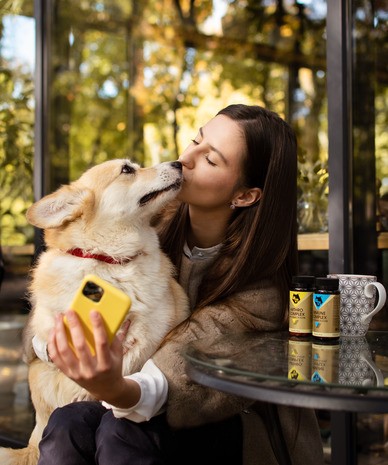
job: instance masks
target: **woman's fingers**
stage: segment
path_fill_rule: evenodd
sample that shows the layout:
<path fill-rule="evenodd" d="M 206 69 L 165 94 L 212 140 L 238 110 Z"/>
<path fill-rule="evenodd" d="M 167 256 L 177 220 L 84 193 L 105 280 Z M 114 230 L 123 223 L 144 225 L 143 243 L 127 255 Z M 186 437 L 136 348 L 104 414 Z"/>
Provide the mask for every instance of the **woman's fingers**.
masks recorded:
<path fill-rule="evenodd" d="M 81 382 L 83 380 L 92 378 L 95 373 L 95 362 L 87 345 L 82 326 L 76 314 L 72 310 L 65 313 L 72 341 L 74 348 L 74 352 L 69 344 L 68 339 L 68 335 L 63 320 L 63 316 L 60 315 L 56 318 L 55 327 L 52 333 L 48 347 L 50 357 L 60 370 L 66 375 L 77 382 Z"/>
<path fill-rule="evenodd" d="M 95 343 L 96 357 L 97 358 L 99 367 L 103 370 L 109 367 L 111 358 L 110 353 L 110 346 L 107 333 L 103 319 L 100 313 L 96 311 L 90 311 L 90 319 L 92 324 Z"/>
<path fill-rule="evenodd" d="M 74 311 L 69 311 L 65 313 L 75 352 L 71 348 L 62 315 L 59 315 L 49 339 L 48 347 L 49 355 L 58 368 L 67 376 L 89 391 L 98 399 L 109 398 L 113 385 L 117 387 L 122 379 L 122 348 L 120 340 L 115 336 L 112 346 L 109 342 L 108 336 L 102 316 L 96 311 L 90 312 L 90 319 L 95 340 L 96 355 L 92 355 L 87 344 L 82 324 Z"/>
<path fill-rule="evenodd" d="M 58 367 L 63 370 L 70 367 L 76 363 L 77 359 L 74 353 L 70 347 L 68 343 L 66 332 L 63 322 L 63 315 L 61 314 L 56 316 L 55 325 L 50 335 L 48 345 L 48 352 L 51 360 L 55 362 Z"/>
<path fill-rule="evenodd" d="M 68 310 L 65 314 L 71 336 L 73 346 L 74 346 L 76 354 L 81 363 L 86 364 L 90 363 L 91 353 L 86 340 L 84 331 L 80 321 L 77 315 L 73 310 Z M 65 327 L 63 321 L 58 323 L 57 328 L 57 343 L 59 350 L 63 349 L 65 356 L 69 356 L 68 348 L 69 348 Z"/>

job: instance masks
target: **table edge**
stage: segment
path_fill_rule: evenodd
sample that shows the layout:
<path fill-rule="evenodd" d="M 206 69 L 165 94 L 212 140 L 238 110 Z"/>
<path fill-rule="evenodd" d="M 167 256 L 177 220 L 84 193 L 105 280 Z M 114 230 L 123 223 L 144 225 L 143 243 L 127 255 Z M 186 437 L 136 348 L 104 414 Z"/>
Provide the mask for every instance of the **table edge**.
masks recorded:
<path fill-rule="evenodd" d="M 317 385 L 315 390 L 303 389 L 298 389 L 298 386 L 276 386 L 256 383 L 252 384 L 238 380 L 227 379 L 215 375 L 211 370 L 207 370 L 202 366 L 197 366 L 187 359 L 187 366 L 186 371 L 189 377 L 194 381 L 198 383 L 224 392 L 259 401 L 263 401 L 281 405 L 318 409 L 322 409 L 366 413 L 388 413 L 388 391 L 386 396 L 378 396 L 366 395 L 355 391 L 343 392 L 325 390 L 323 385 Z M 319 386 L 324 389 L 318 390 Z"/>

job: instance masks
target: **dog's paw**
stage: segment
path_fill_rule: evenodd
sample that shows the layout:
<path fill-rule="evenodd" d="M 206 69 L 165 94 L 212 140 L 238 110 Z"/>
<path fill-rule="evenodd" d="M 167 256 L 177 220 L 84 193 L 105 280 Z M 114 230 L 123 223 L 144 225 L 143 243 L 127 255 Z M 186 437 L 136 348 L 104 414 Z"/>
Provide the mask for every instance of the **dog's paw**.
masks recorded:
<path fill-rule="evenodd" d="M 83 389 L 79 391 L 76 396 L 73 397 L 72 402 L 88 401 L 92 401 L 96 400 L 87 390 Z"/>
<path fill-rule="evenodd" d="M 128 336 L 122 343 L 123 351 L 123 355 L 125 355 L 132 349 L 133 349 L 137 342 L 137 339 L 134 337 L 132 336 Z"/>

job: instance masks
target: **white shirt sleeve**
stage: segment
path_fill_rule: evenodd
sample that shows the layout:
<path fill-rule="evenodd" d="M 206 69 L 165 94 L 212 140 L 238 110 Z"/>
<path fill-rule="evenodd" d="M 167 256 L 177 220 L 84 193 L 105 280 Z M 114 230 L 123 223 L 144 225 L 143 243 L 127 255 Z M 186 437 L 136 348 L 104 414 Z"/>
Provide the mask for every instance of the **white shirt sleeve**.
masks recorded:
<path fill-rule="evenodd" d="M 127 379 L 131 379 L 137 382 L 140 386 L 141 392 L 141 396 L 138 403 L 133 407 L 126 409 L 118 408 L 104 402 L 101 403 L 107 408 L 112 409 L 113 415 L 117 418 L 126 418 L 137 423 L 150 420 L 151 418 L 160 413 L 167 399 L 168 387 L 167 380 L 164 375 L 150 358 L 144 365 L 141 371 L 124 377 Z"/>

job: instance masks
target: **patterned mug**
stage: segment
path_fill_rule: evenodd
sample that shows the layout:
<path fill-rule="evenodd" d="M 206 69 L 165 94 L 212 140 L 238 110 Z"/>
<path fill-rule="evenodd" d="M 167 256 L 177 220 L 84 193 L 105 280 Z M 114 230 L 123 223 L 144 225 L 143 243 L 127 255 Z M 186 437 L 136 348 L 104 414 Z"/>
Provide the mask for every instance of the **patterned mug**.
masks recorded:
<path fill-rule="evenodd" d="M 364 336 L 368 330 L 371 319 L 376 314 L 382 309 L 386 301 L 386 291 L 383 285 L 377 281 L 375 276 L 366 275 L 344 274 L 329 274 L 328 277 L 339 279 L 340 298 L 341 302 L 340 313 L 340 332 L 341 336 Z M 378 300 L 376 306 L 376 288 L 378 291 Z"/>
<path fill-rule="evenodd" d="M 339 355 L 339 384 L 349 385 L 372 386 L 384 386 L 384 375 L 374 362 L 372 354 L 367 341 L 365 337 L 345 337 L 341 339 Z"/>

